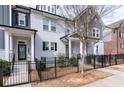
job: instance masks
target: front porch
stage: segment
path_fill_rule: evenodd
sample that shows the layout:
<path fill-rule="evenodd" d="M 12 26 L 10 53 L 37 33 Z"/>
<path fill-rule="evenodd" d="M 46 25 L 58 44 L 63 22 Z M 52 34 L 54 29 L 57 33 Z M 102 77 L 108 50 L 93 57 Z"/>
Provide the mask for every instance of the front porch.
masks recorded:
<path fill-rule="evenodd" d="M 8 26 L 0 26 L 4 29 L 5 37 L 5 43 L 4 56 L 5 56 L 4 60 L 6 60 L 12 62 L 13 60 L 17 62 L 20 61 L 34 61 L 35 45 L 35 35 L 36 31 L 31 29 L 27 29 L 14 27 Z"/>

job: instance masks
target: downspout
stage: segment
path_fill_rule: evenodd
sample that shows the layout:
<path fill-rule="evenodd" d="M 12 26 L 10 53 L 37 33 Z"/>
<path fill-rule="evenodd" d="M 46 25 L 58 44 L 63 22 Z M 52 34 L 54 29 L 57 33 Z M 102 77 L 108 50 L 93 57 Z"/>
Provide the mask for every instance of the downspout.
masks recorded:
<path fill-rule="evenodd" d="M 34 62 L 35 60 L 35 42 L 36 32 L 35 30 L 34 37 Z"/>

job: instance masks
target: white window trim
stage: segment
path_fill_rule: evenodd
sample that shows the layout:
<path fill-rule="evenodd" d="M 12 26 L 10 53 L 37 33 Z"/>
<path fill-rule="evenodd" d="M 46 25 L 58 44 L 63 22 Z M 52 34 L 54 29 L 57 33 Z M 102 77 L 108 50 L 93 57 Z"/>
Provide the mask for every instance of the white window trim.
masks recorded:
<path fill-rule="evenodd" d="M 42 29 L 45 31 L 56 32 L 57 28 L 56 21 L 52 20 L 45 18 L 42 19 L 44 20 L 48 20 L 48 30 L 46 30 Z M 55 31 L 51 30 L 51 28 L 52 24 L 51 26 L 52 22 L 53 21 L 55 22 L 55 26 L 56 30 Z M 44 26 L 44 21 L 43 24 Z"/>
<path fill-rule="evenodd" d="M 94 27 L 92 30 L 92 35 L 94 38 L 93 34 L 93 30 L 95 30 L 95 38 L 100 38 L 100 29 Z M 99 37 L 97 37 L 97 34 L 99 34 Z M 97 31 L 98 29 L 98 33 Z"/>
<path fill-rule="evenodd" d="M 18 25 L 21 26 L 26 26 L 26 14 L 22 13 L 18 13 Z M 20 14 L 25 15 L 25 20 L 23 20 L 24 22 L 24 24 L 20 24 L 20 15 L 19 17 Z"/>

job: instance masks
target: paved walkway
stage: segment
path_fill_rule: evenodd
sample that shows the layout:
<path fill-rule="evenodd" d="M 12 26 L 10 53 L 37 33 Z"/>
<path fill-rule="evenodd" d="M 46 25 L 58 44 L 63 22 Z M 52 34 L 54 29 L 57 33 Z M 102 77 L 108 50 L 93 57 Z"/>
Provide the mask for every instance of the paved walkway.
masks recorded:
<path fill-rule="evenodd" d="M 112 76 L 99 80 L 92 83 L 88 84 L 82 87 L 124 87 L 124 72 L 116 70 L 114 70 L 109 67 L 106 68 L 104 68 L 98 69 L 98 70 L 111 73 L 114 74 Z M 123 66 L 121 65 L 117 65 L 113 67 L 120 67 L 124 68 L 124 64 Z"/>

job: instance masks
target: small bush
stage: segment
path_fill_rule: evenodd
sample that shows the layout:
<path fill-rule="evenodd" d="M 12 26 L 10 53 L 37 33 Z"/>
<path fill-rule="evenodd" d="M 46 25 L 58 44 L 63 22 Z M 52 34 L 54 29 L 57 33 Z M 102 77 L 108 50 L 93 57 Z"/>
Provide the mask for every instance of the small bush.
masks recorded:
<path fill-rule="evenodd" d="M 2 68 L 2 69 L 3 76 L 9 76 L 11 73 L 11 62 L 10 62 L 3 60 L 0 59 L 0 64 Z"/>
<path fill-rule="evenodd" d="M 39 70 L 44 70 L 46 68 L 46 64 L 43 60 L 39 60 L 36 58 L 35 57 L 36 65 L 36 69 Z"/>
<path fill-rule="evenodd" d="M 69 60 L 69 65 L 72 66 L 77 66 L 78 65 L 77 60 L 75 57 L 71 57 Z"/>
<path fill-rule="evenodd" d="M 57 65 L 60 67 L 64 67 L 66 65 L 65 60 L 64 54 L 60 54 L 62 53 L 58 54 L 57 59 Z"/>

